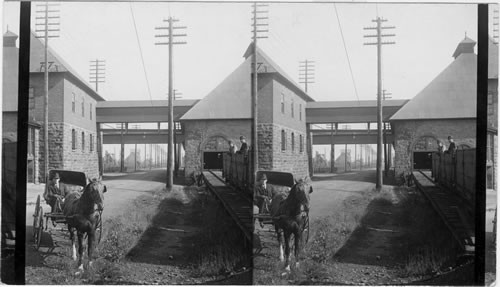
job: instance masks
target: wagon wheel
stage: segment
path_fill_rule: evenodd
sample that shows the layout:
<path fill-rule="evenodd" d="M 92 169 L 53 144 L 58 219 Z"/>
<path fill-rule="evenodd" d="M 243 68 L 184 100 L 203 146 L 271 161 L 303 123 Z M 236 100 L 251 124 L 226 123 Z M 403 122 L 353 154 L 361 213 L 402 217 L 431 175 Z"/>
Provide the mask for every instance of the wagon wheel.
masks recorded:
<path fill-rule="evenodd" d="M 39 219 L 40 207 L 41 209 L 40 202 L 40 195 L 38 195 L 37 200 L 35 206 L 33 217 L 33 239 L 35 240 L 37 232 L 37 228 Z M 40 228 L 39 226 L 38 228 Z"/>
<path fill-rule="evenodd" d="M 34 230 L 34 241 L 36 250 L 38 250 L 40 246 L 42 237 L 43 225 L 43 208 L 40 206 L 36 224 L 35 223 Z"/>

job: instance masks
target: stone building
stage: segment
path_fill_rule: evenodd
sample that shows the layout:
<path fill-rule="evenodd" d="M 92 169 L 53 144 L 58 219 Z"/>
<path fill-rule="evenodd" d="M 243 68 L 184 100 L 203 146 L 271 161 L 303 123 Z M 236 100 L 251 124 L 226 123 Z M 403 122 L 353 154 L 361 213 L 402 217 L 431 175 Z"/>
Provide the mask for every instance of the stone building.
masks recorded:
<path fill-rule="evenodd" d="M 49 121 L 48 125 L 49 149 L 49 169 L 67 169 L 85 172 L 90 177 L 98 177 L 98 160 L 96 134 L 96 123 L 95 116 L 96 102 L 105 100 L 99 95 L 58 55 L 49 46 L 48 50 L 49 90 Z M 33 142 L 38 152 L 34 152 L 39 168 L 34 173 L 34 177 L 43 182 L 45 176 L 44 165 L 44 132 L 43 128 L 44 112 L 44 44 L 32 32 L 31 36 L 30 59 L 29 104 L 29 118 L 40 127 L 39 133 L 34 133 Z M 18 55 L 16 41 L 17 36 L 9 32 L 4 35 L 4 61 L 4 76 L 6 68 L 9 75 L 4 80 L 4 91 L 7 86 L 17 87 Z M 17 111 L 17 90 L 14 92 L 4 93 L 3 103 L 15 103 Z M 11 129 L 13 125 L 10 120 L 4 124 L 4 131 Z"/>
<path fill-rule="evenodd" d="M 476 148 L 476 104 L 477 56 L 474 52 L 475 42 L 466 37 L 457 47 L 453 55 L 454 61 L 447 67 L 418 94 L 391 117 L 390 122 L 394 134 L 395 168 L 397 177 L 404 172 L 408 172 L 414 169 L 430 168 L 432 164 L 429 153 L 437 150 L 438 141 L 442 141 L 447 149 L 448 143 L 447 137 L 452 135 L 458 148 Z M 495 80 L 491 79 L 489 83 L 489 89 L 492 94 L 492 102 L 496 100 L 498 75 Z M 491 63 L 491 71 L 498 71 L 498 63 Z M 496 53 L 498 58 L 498 47 L 494 44 L 494 48 L 490 48 L 490 53 Z"/>
<path fill-rule="evenodd" d="M 238 67 L 212 91 L 181 117 L 185 132 L 185 175 L 189 176 L 203 168 L 216 168 L 222 164 L 221 153 L 229 150 L 228 140 L 233 141 L 240 148 L 240 136 L 246 136 L 248 144 L 251 144 L 251 126 L 252 122 L 251 105 L 251 67 L 253 46 L 251 44 L 244 55 L 245 61 Z M 297 177 L 307 176 L 308 166 L 306 148 L 306 135 L 305 112 L 306 102 L 314 101 L 262 51 L 258 49 L 257 57 L 258 67 L 258 147 L 259 169 L 277 170 L 291 172 Z M 207 166 L 208 162 L 215 166 Z"/>

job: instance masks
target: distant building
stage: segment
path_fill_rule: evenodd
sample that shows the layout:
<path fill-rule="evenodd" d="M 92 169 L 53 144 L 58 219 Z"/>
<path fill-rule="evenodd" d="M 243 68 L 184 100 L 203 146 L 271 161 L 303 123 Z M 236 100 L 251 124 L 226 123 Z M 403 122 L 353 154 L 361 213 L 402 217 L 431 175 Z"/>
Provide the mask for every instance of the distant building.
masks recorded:
<path fill-rule="evenodd" d="M 95 111 L 97 102 L 105 100 L 92 89 L 88 83 L 84 80 L 58 55 L 49 47 L 48 51 L 49 73 L 49 169 L 67 169 L 85 172 L 90 177 L 98 177 L 98 164 Z M 45 174 L 44 168 L 44 132 L 43 128 L 44 114 L 44 44 L 32 32 L 31 36 L 30 59 L 29 103 L 29 118 L 33 124 L 30 129 L 28 152 L 32 151 L 35 164 L 33 175 L 34 180 L 44 181 Z M 3 109 L 4 127 L 3 137 L 8 133 L 14 133 L 17 128 L 17 96 L 19 52 L 16 43 L 17 35 L 7 31 L 4 35 L 4 56 Z M 28 167 L 30 164 L 30 156 L 28 156 Z"/>
<path fill-rule="evenodd" d="M 420 92 L 397 112 L 390 119 L 395 139 L 394 145 L 395 153 L 395 167 L 396 175 L 416 169 L 430 168 L 432 164 L 428 154 L 437 150 L 437 140 L 443 142 L 446 150 L 448 146 L 447 136 L 452 136 L 458 148 L 476 148 L 476 108 L 477 56 L 474 52 L 475 42 L 466 36 L 458 45 L 453 55 L 454 61 L 446 68 Z M 489 57 L 489 80 L 488 84 L 489 96 L 489 106 L 488 115 L 490 138 L 496 148 L 496 129 L 498 95 L 497 91 L 498 81 L 498 47 L 490 38 Z M 496 162 L 496 150 L 489 155 L 491 160 Z"/>
<path fill-rule="evenodd" d="M 254 46 L 250 45 L 244 55 L 245 61 L 211 92 L 196 104 L 180 118 L 185 128 L 185 172 L 186 177 L 205 168 L 213 168 L 222 165 L 221 153 L 229 150 L 228 140 L 233 140 L 239 149 L 241 144 L 239 140 L 240 136 L 246 136 L 248 145 L 251 145 L 251 126 L 252 122 L 251 105 L 251 52 Z M 308 161 L 306 147 L 306 131 L 305 112 L 306 102 L 314 101 L 259 48 L 257 55 L 258 67 L 258 147 L 259 169 L 265 169 L 291 172 L 297 177 L 302 177 L 308 175 Z M 208 163 L 215 166 L 207 166 Z"/>

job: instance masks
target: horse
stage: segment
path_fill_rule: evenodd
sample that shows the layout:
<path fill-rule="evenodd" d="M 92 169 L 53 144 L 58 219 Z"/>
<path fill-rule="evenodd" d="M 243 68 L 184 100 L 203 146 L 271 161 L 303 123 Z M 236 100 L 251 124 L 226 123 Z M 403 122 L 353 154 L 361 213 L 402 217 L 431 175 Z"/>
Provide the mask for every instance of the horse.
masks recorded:
<path fill-rule="evenodd" d="M 302 236 L 309 210 L 309 203 L 310 201 L 309 194 L 313 192 L 312 186 L 307 183 L 307 179 L 301 179 L 294 184 L 291 189 L 288 196 L 282 193 L 276 194 L 273 197 L 271 205 L 271 215 L 277 236 L 280 250 L 280 260 L 282 263 L 285 259 L 285 270 L 290 271 L 289 260 L 290 262 L 290 238 L 293 233 L 294 237 L 294 253 L 297 267 L 298 265 L 300 250 L 300 244 L 302 240 Z M 285 257 L 283 255 L 283 236 L 284 234 L 285 252 Z"/>
<path fill-rule="evenodd" d="M 75 261 L 78 259 L 78 269 L 83 271 L 83 265 L 82 261 L 83 251 L 83 243 L 84 235 L 87 234 L 87 242 L 89 266 L 92 266 L 93 252 L 97 225 L 100 215 L 99 211 L 103 211 L 104 201 L 104 194 L 107 190 L 106 186 L 99 180 L 94 179 L 87 184 L 82 193 L 75 191 L 70 193 L 65 197 L 63 209 L 63 214 L 65 215 L 72 244 L 72 257 Z M 77 257 L 76 253 L 75 232 L 78 239 L 78 257 Z"/>

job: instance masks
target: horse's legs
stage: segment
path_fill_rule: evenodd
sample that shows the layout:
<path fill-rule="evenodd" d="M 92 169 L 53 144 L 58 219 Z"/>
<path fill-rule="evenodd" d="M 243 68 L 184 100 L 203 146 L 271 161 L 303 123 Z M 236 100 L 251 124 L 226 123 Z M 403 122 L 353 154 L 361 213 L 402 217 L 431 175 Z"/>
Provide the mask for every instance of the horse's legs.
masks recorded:
<path fill-rule="evenodd" d="M 299 257 L 301 252 L 300 248 L 301 244 L 302 235 L 300 231 L 295 231 L 294 234 L 294 253 L 296 264 L 295 264 L 297 268 L 299 265 Z"/>
<path fill-rule="evenodd" d="M 287 231 L 284 230 L 285 252 L 285 269 L 288 271 L 290 271 L 289 260 L 290 262 L 290 246 L 289 244 L 291 232 Z"/>
<path fill-rule="evenodd" d="M 93 231 L 91 231 L 87 233 L 88 239 L 87 238 L 88 246 L 88 252 L 89 268 L 92 264 L 93 257 L 93 253 L 95 238 L 95 232 Z"/>
<path fill-rule="evenodd" d="M 278 241 L 279 247 L 279 252 L 280 250 L 279 257 L 280 261 L 282 262 L 284 261 L 283 248 L 283 231 L 280 231 L 277 226 L 276 229 L 276 233 Z"/>
<path fill-rule="evenodd" d="M 75 262 L 77 260 L 76 249 L 75 233 L 75 229 L 72 227 L 68 226 L 68 229 L 70 234 L 70 238 L 72 245 L 72 258 Z"/>
<path fill-rule="evenodd" d="M 82 261 L 83 253 L 83 235 L 85 235 L 81 232 L 77 232 L 78 242 L 78 256 L 79 254 L 78 263 L 78 269 L 83 270 L 83 265 Z"/>

